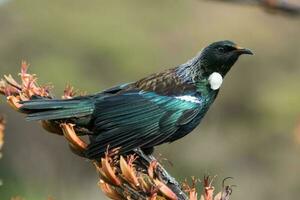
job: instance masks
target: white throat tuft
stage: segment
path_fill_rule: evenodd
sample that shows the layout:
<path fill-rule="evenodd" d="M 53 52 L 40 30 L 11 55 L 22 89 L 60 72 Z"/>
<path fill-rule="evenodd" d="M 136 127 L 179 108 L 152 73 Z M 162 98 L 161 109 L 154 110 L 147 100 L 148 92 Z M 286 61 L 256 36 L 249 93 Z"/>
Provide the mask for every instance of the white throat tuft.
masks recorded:
<path fill-rule="evenodd" d="M 214 72 L 209 76 L 208 81 L 212 90 L 216 90 L 220 88 L 222 84 L 223 80 L 223 78 L 221 74 L 217 72 Z"/>

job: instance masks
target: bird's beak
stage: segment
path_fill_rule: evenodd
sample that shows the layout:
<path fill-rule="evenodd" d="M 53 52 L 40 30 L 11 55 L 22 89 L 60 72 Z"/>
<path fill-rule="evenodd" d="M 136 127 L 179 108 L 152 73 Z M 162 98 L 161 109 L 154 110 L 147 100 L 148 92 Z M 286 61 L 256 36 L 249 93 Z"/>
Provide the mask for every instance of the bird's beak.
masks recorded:
<path fill-rule="evenodd" d="M 235 46 L 236 50 L 234 50 L 240 54 L 245 54 L 254 55 L 254 54 L 250 49 L 241 47 L 239 46 Z"/>

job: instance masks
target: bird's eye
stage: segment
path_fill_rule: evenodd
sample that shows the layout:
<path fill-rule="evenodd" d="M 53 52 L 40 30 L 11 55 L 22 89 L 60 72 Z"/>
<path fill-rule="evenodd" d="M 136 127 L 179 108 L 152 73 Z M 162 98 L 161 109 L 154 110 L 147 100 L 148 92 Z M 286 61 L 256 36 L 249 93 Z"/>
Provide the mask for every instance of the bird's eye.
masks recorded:
<path fill-rule="evenodd" d="M 216 49 L 220 52 L 224 53 L 225 52 L 225 48 L 223 47 L 219 47 Z"/>

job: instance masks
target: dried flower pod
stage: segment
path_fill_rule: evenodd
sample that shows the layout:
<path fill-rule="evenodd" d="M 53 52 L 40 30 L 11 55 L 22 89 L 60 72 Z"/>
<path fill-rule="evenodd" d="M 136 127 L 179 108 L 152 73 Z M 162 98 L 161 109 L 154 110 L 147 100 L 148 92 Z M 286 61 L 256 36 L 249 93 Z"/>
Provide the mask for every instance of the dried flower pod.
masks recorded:
<path fill-rule="evenodd" d="M 115 167 L 111 166 L 110 161 L 109 163 L 109 159 L 106 155 L 106 157 L 101 159 L 101 169 L 110 182 L 111 183 L 114 185 L 118 186 L 122 184 L 121 183 L 120 179 L 116 176 L 115 172 L 115 170 L 116 172 Z"/>
<path fill-rule="evenodd" d="M 101 180 L 100 180 L 98 184 L 100 188 L 104 193 L 105 195 L 114 200 L 121 200 L 125 198 L 121 196 L 113 187 Z"/>
<path fill-rule="evenodd" d="M 21 65 L 21 74 L 27 74 L 28 69 L 29 65 L 30 64 L 26 64 L 28 63 L 24 60 L 22 60 Z"/>
<path fill-rule="evenodd" d="M 140 176 L 138 178 L 139 183 L 142 190 L 146 193 L 150 193 L 152 192 L 153 186 L 154 184 L 152 180 L 154 180 L 147 175 L 145 174 L 140 174 Z"/>
<path fill-rule="evenodd" d="M 74 130 L 74 125 L 69 123 L 62 123 L 61 126 L 62 129 L 65 137 L 70 143 L 73 147 L 79 149 L 77 150 L 82 151 L 86 150 L 87 146 L 87 144 L 77 136 Z"/>
<path fill-rule="evenodd" d="M 138 180 L 136 175 L 136 171 L 133 165 L 133 161 L 135 160 L 134 156 L 130 158 L 131 157 L 128 157 L 128 161 L 125 161 L 124 157 L 122 155 L 120 158 L 120 167 L 122 174 L 127 182 L 130 183 L 133 187 L 137 189 L 138 188 L 140 184 Z"/>
<path fill-rule="evenodd" d="M 212 183 L 215 177 L 211 178 L 210 176 L 205 176 L 204 179 L 204 193 L 201 197 L 201 200 L 203 199 L 204 200 L 213 200 L 214 198 L 213 199 L 214 189 L 215 189 L 212 185 Z"/>
<path fill-rule="evenodd" d="M 148 168 L 148 173 L 151 178 L 154 179 L 154 173 L 158 163 L 155 159 L 155 161 L 151 161 L 151 162 Z"/>
<path fill-rule="evenodd" d="M 5 80 L 1 79 L 0 82 L 0 94 L 2 94 L 6 96 L 9 96 L 14 95 L 14 96 L 19 94 L 19 89 L 15 87 L 8 84 Z"/>
<path fill-rule="evenodd" d="M 4 75 L 4 78 L 7 84 L 12 86 L 13 87 L 17 89 L 22 90 L 22 85 L 21 85 L 13 78 L 11 74 L 7 75 Z"/>
<path fill-rule="evenodd" d="M 153 193 L 150 197 L 149 200 L 157 200 L 157 193 Z"/>
<path fill-rule="evenodd" d="M 20 99 L 18 97 L 12 96 L 8 96 L 7 99 L 8 104 L 14 109 L 14 110 L 19 111 L 19 110 L 21 106 L 19 103 Z"/>
<path fill-rule="evenodd" d="M 192 184 L 190 187 L 187 181 L 186 179 L 184 183 L 183 181 L 183 188 L 185 192 L 189 194 L 189 200 L 197 200 L 198 198 L 198 194 L 196 190 L 196 186 L 198 182 L 200 182 L 199 180 L 194 177 L 192 177 Z"/>
<path fill-rule="evenodd" d="M 48 85 L 44 86 L 39 86 L 37 83 L 37 78 L 35 74 L 30 74 L 26 71 L 28 71 L 29 64 L 28 64 L 24 61 L 22 61 L 21 66 L 21 73 L 18 75 L 20 75 L 22 84 L 18 84 L 12 77 L 5 77 L 7 81 L 8 82 L 12 85 L 20 89 L 21 90 L 20 95 L 22 94 L 24 98 L 30 99 L 33 96 L 48 97 L 52 96 L 50 94 L 50 90 L 51 86 Z"/>
<path fill-rule="evenodd" d="M 162 182 L 160 180 L 156 179 L 154 179 L 154 182 L 160 192 L 169 199 L 172 200 L 176 200 L 178 199 L 175 193 L 167 186 Z"/>
<path fill-rule="evenodd" d="M 69 99 L 73 98 L 76 94 L 77 92 L 75 90 L 73 86 L 69 85 L 67 85 L 64 90 L 64 95 L 63 93 L 62 99 Z"/>
<path fill-rule="evenodd" d="M 100 167 L 101 163 L 98 163 L 95 161 L 93 162 L 95 167 L 96 167 L 97 171 L 99 174 L 100 180 L 104 181 L 104 182 L 113 184 L 102 169 L 102 167 Z"/>
<path fill-rule="evenodd" d="M 189 199 L 192 200 L 197 200 L 198 198 L 198 192 L 197 194 L 195 187 L 194 189 L 190 191 L 189 195 Z"/>

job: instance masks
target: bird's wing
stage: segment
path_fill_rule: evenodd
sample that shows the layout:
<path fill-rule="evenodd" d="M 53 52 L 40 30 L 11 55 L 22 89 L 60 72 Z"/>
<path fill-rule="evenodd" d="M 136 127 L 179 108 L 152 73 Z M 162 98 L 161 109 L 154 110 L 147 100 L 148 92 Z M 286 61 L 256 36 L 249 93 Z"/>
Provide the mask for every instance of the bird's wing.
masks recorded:
<path fill-rule="evenodd" d="M 136 91 L 114 96 L 110 96 L 102 99 L 96 103 L 95 110 L 93 115 L 95 128 L 94 132 L 98 134 L 92 141 L 87 151 L 87 157 L 92 158 L 96 158 L 100 156 L 105 152 L 108 145 L 111 148 L 121 147 L 121 151 L 125 153 L 139 147 L 148 148 L 167 141 L 181 126 L 186 124 L 193 120 L 202 108 L 198 101 L 197 103 L 178 98 L 167 96 L 162 96 L 152 92 L 140 92 Z"/>

